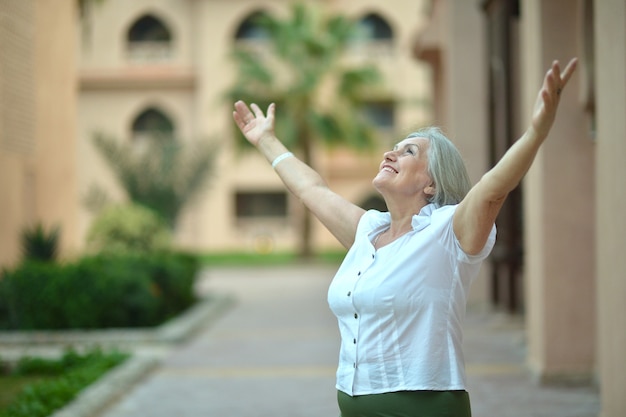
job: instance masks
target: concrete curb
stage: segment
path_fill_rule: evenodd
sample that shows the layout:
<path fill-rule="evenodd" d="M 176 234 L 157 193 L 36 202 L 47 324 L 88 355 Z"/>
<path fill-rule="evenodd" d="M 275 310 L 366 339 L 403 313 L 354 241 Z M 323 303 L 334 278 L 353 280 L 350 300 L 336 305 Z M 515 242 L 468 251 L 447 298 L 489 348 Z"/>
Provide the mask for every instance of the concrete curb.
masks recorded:
<path fill-rule="evenodd" d="M 122 365 L 115 368 L 80 393 L 74 400 L 64 407 L 51 415 L 50 417 L 93 417 L 99 414 L 109 406 L 112 401 L 120 397 L 127 392 L 138 382 L 158 366 L 159 362 L 156 358 L 143 357 L 139 356 L 130 358 Z"/>
<path fill-rule="evenodd" d="M 92 345 L 107 347 L 118 345 L 141 344 L 168 344 L 177 343 L 185 340 L 214 316 L 218 315 L 233 303 L 234 299 L 231 295 L 210 294 L 180 315 L 154 328 L 145 328 L 129 329 L 125 328 L 98 330 L 27 331 L 0 331 L 0 353 L 4 348 L 24 346 L 30 347 L 40 345 L 51 347 L 55 346 Z"/>

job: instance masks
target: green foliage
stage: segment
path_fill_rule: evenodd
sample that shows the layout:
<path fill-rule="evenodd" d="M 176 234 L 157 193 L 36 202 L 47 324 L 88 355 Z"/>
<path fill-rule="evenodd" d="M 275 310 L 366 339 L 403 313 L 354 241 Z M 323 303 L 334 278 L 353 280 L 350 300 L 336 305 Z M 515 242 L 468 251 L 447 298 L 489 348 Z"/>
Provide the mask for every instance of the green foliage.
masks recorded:
<path fill-rule="evenodd" d="M 62 265 L 36 262 L 26 262 L 14 270 L 5 272 L 4 277 L 0 282 L 0 329 L 84 329 L 153 326 L 181 312 L 194 302 L 193 284 L 200 264 L 194 256 L 164 252 L 150 255 L 132 254 L 121 255 L 102 254 L 82 259 L 75 263 Z"/>
<path fill-rule="evenodd" d="M 39 381 L 25 387 L 22 391 L 6 409 L 0 411 L 0 417 L 45 417 L 67 404 L 84 388 L 98 379 L 109 370 L 123 362 L 129 356 L 120 352 L 104 353 L 99 350 L 95 350 L 79 356 L 75 351 L 67 351 L 62 358 L 58 360 L 43 359 L 30 357 L 21 359 L 14 372 L 20 375 L 43 375 L 55 377 Z"/>
<path fill-rule="evenodd" d="M 58 253 L 59 237 L 60 232 L 58 227 L 54 227 L 50 231 L 46 231 L 41 223 L 39 223 L 30 228 L 26 228 L 22 231 L 21 238 L 23 257 L 26 260 L 55 261 Z"/>
<path fill-rule="evenodd" d="M 273 266 L 282 265 L 296 264 L 301 261 L 296 252 L 275 252 L 269 253 L 241 252 L 226 252 L 222 253 L 216 252 L 212 252 L 200 255 L 200 261 L 205 265 L 215 266 L 256 267 L 269 265 Z M 347 251 L 343 250 L 329 250 L 316 253 L 314 258 L 306 262 L 330 263 L 339 265 L 345 257 Z"/>
<path fill-rule="evenodd" d="M 315 140 L 330 145 L 346 145 L 356 149 L 369 149 L 374 142 L 376 131 L 361 110 L 365 99 L 380 95 L 381 74 L 374 66 L 362 63 L 350 64 L 344 53 L 359 40 L 359 31 L 357 23 L 341 15 L 327 15 L 321 9 L 302 3 L 295 3 L 288 18 L 284 19 L 276 18 L 268 14 L 260 14 L 257 19 L 258 25 L 266 31 L 267 37 L 252 44 L 246 42 L 236 45 L 232 58 L 236 67 L 236 79 L 226 94 L 231 103 L 240 99 L 250 103 L 254 102 L 265 110 L 270 102 L 276 102 L 276 132 L 287 147 L 294 149 L 306 164 L 312 165 L 312 154 Z M 304 211 L 302 219 L 300 249 L 300 257 L 307 258 L 312 256 L 312 229 L 310 212 Z M 246 144 L 245 138 L 239 133 L 239 144 Z"/>
<path fill-rule="evenodd" d="M 138 204 L 127 204 L 123 205 L 110 206 L 102 210 L 92 223 L 87 234 L 87 242 L 90 248 L 97 251 L 111 253 L 135 252 L 144 253 L 165 250 L 170 246 L 171 234 L 166 224 L 156 213 Z"/>
<path fill-rule="evenodd" d="M 267 33 L 267 38 L 259 48 L 244 44 L 235 48 L 232 58 L 236 66 L 236 80 L 226 95 L 231 102 L 240 99 L 258 104 L 264 109 L 272 101 L 277 103 L 278 108 L 276 121 L 278 134 L 288 147 L 300 148 L 306 154 L 313 138 L 331 144 L 339 143 L 358 148 L 366 148 L 372 144 L 375 132 L 371 125 L 360 113 L 361 104 L 365 98 L 377 94 L 382 80 L 380 72 L 371 64 L 348 65 L 344 59 L 346 50 L 359 39 L 358 24 L 342 15 L 324 15 L 321 10 L 300 3 L 293 5 L 291 16 L 286 19 L 275 18 L 267 14 L 260 14 L 256 21 Z M 334 95 L 324 96 L 334 90 Z"/>
<path fill-rule="evenodd" d="M 154 210 L 173 228 L 180 212 L 204 187 L 213 173 L 215 158 L 217 154 L 217 145 L 213 142 L 202 141 L 186 144 L 167 136 L 154 135 L 140 143 L 128 141 L 123 142 L 102 134 L 94 136 L 94 145 L 111 169 L 119 183 L 131 201 Z M 100 197 L 107 194 L 95 185 L 90 194 Z"/>

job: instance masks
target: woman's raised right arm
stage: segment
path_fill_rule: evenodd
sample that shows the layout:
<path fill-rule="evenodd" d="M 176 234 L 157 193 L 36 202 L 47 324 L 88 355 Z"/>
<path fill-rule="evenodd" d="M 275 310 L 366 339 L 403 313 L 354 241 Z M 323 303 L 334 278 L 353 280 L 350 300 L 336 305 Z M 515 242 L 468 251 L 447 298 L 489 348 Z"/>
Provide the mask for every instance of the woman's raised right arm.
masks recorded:
<path fill-rule="evenodd" d="M 233 116 L 235 122 L 248 141 L 257 148 L 273 167 L 289 191 L 302 201 L 305 206 L 311 211 L 340 242 L 344 247 L 349 248 L 353 243 L 359 219 L 363 215 L 364 210 L 330 190 L 325 182 L 317 172 L 291 154 L 275 135 L 274 128 L 275 105 L 271 104 L 268 108 L 266 116 L 256 104 L 251 104 L 250 108 L 242 101 L 236 101 Z"/>

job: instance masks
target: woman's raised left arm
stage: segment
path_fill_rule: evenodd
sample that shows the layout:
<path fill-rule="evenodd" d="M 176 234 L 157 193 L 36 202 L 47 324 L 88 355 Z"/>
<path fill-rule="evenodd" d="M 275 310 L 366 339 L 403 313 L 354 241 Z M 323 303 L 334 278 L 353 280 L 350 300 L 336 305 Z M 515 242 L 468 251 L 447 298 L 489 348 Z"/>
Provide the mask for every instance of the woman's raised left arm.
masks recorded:
<path fill-rule="evenodd" d="M 556 115 L 561 93 L 574 72 L 577 64 L 577 59 L 573 58 L 568 64 L 562 73 L 558 61 L 554 61 L 550 70 L 546 73 L 542 87 L 537 98 L 531 124 L 524 134 L 510 147 L 498 163 L 489 171 L 480 180 L 468 193 L 455 212 L 453 224 L 455 234 L 463 250 L 470 255 L 479 253 L 484 246 L 497 216 L 507 196 L 520 182 L 529 169 L 541 145 L 546 138 L 553 124 Z"/>

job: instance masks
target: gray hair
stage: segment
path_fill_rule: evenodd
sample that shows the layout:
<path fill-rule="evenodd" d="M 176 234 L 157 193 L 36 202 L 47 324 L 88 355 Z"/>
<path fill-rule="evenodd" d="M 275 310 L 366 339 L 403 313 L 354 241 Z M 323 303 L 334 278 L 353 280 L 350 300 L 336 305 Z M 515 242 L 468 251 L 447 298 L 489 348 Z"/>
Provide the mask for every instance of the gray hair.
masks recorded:
<path fill-rule="evenodd" d="M 435 194 L 429 198 L 429 203 L 434 203 L 439 206 L 459 204 L 470 189 L 471 185 L 467 171 L 463 160 L 457 148 L 443 133 L 439 127 L 426 127 L 419 130 L 408 135 L 407 138 L 425 138 L 429 140 L 428 159 L 428 168 L 429 174 L 435 185 Z"/>

